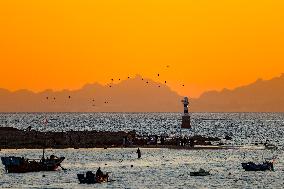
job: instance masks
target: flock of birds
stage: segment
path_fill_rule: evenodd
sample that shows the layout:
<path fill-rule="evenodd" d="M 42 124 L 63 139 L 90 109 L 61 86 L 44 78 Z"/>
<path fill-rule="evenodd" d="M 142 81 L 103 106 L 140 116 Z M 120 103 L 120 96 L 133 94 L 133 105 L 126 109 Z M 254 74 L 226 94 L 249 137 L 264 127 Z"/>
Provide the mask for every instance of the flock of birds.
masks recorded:
<path fill-rule="evenodd" d="M 113 87 L 115 79 L 111 78 L 110 80 L 112 82 L 106 85 L 110 88 L 112 88 Z M 46 100 L 48 100 L 53 99 L 51 100 L 56 101 L 56 97 L 48 97 L 47 95 Z M 93 107 L 97 106 L 95 104 L 95 99 L 92 99 L 92 105 Z M 71 100 L 72 97 L 70 95 L 66 98 L 70 100 Z M 104 101 L 104 104 L 109 104 L 109 101 L 105 100 L 107 101 Z M 157 73 L 157 77 L 160 78 L 160 73 Z M 145 81 L 146 84 L 149 84 L 149 81 Z M 164 84 L 167 84 L 167 82 L 165 79 Z M 183 84 L 180 85 L 183 87 L 185 87 L 185 85 Z M 162 86 L 160 85 L 156 86 L 159 88 Z M 167 65 L 166 68 L 168 68 L 171 66 Z M 129 79 L 132 77 L 128 76 L 127 79 Z M 143 81 L 144 81 L 144 78 L 140 79 Z M 121 81 L 120 77 L 118 80 L 119 81 Z"/>

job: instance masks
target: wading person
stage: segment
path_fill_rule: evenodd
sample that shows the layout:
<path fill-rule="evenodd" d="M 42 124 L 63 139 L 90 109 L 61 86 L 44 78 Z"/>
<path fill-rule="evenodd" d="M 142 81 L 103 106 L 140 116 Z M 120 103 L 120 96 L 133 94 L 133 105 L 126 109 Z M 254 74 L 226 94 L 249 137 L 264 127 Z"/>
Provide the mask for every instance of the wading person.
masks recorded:
<path fill-rule="evenodd" d="M 137 152 L 136 152 L 138 156 L 138 159 L 142 158 L 141 157 L 141 152 L 139 148 L 138 148 Z"/>

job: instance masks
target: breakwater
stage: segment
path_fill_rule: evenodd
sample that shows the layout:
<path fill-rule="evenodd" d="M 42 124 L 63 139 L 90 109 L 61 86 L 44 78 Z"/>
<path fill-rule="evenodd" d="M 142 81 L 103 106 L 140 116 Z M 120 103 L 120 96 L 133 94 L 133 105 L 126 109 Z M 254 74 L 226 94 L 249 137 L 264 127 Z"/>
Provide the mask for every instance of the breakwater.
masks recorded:
<path fill-rule="evenodd" d="M 30 130 L 19 130 L 15 128 L 7 127 L 2 127 L 0 130 L 0 148 L 34 148 L 32 149 L 41 148 L 91 148 L 109 146 L 119 146 L 123 145 L 123 138 L 127 138 L 127 137 L 131 138 L 134 133 L 118 132 L 79 131 L 55 132 L 42 132 Z"/>
<path fill-rule="evenodd" d="M 121 131 L 117 132 L 103 131 L 79 131 L 45 132 L 35 131 L 30 129 L 22 130 L 10 127 L 0 127 L 0 149 L 16 149 L 25 148 L 29 149 L 46 148 L 89 148 L 122 147 L 145 146 L 153 147 L 178 146 L 183 146 L 192 147 L 195 145 L 211 145 L 211 141 L 220 141 L 220 139 L 216 137 L 206 137 L 200 136 L 182 137 L 184 138 L 179 137 L 171 138 L 164 136 L 150 135 L 152 136 L 141 136 L 137 135 L 135 131 L 127 132 Z"/>

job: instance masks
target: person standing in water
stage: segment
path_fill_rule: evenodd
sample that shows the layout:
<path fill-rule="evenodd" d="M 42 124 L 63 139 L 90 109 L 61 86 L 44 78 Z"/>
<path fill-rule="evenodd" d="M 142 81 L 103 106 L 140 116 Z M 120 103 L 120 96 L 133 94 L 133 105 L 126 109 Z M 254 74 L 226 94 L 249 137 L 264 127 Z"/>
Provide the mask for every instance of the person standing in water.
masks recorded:
<path fill-rule="evenodd" d="M 141 152 L 139 148 L 138 148 L 137 152 L 138 156 L 138 159 L 142 158 L 141 157 Z"/>

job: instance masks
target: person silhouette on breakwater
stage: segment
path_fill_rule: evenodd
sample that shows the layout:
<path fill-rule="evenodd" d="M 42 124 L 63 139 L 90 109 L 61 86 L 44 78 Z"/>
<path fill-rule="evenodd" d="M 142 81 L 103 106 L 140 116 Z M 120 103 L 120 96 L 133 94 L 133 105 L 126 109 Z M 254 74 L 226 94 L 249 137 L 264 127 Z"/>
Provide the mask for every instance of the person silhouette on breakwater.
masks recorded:
<path fill-rule="evenodd" d="M 141 157 L 141 152 L 139 148 L 138 149 L 136 153 L 138 154 L 138 159 L 142 158 Z"/>

